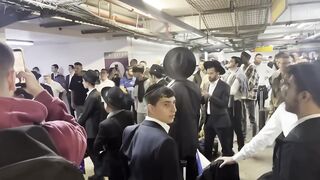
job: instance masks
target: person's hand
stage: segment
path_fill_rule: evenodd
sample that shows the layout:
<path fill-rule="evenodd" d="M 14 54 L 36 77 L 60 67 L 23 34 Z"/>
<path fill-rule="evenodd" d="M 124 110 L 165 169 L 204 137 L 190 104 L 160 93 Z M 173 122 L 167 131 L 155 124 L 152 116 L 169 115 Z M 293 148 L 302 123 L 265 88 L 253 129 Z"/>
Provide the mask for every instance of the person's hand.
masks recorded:
<path fill-rule="evenodd" d="M 215 161 L 222 160 L 223 160 L 223 163 L 218 167 L 221 168 L 226 165 L 229 165 L 237 163 L 236 162 L 232 157 L 228 157 L 227 156 L 223 157 L 220 157 L 215 160 Z"/>
<path fill-rule="evenodd" d="M 203 95 L 206 100 L 209 96 L 209 93 L 207 91 L 202 91 L 202 93 L 201 91 L 202 97 Z"/>
<path fill-rule="evenodd" d="M 40 84 L 36 79 L 33 73 L 26 69 L 25 71 L 22 71 L 18 73 L 17 77 L 25 79 L 26 83 L 26 87 L 25 90 L 34 97 L 35 97 L 41 93 L 44 89 L 43 88 Z"/>

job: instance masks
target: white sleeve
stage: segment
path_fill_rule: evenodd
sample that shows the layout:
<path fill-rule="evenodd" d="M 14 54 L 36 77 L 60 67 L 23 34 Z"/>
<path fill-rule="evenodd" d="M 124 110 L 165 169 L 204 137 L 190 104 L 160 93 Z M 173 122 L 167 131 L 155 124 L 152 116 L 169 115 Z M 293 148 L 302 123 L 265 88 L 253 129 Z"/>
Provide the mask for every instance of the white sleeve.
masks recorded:
<path fill-rule="evenodd" d="M 230 95 L 235 95 L 238 91 L 240 87 L 240 84 L 238 79 L 236 78 L 234 82 L 231 87 L 230 91 Z"/>
<path fill-rule="evenodd" d="M 272 115 L 270 119 L 268 120 L 266 124 L 256 136 L 239 151 L 241 152 L 236 153 L 232 158 L 236 161 L 243 160 L 248 158 L 252 156 L 259 151 L 264 150 L 267 146 L 272 144 L 275 140 L 281 133 L 282 131 L 280 119 L 280 113 L 281 108 L 278 108 Z"/>

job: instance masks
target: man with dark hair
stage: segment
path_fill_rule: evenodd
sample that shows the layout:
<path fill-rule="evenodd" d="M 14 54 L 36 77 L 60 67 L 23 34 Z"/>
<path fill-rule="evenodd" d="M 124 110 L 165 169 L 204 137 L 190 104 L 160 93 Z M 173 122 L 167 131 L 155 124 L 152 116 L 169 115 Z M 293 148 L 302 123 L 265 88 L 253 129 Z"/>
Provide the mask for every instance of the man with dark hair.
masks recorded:
<path fill-rule="evenodd" d="M 228 71 L 226 77 L 226 82 L 230 87 L 230 95 L 228 107 L 230 119 L 231 120 L 232 128 L 236 134 L 237 136 L 238 149 L 240 152 L 240 150 L 244 145 L 244 137 L 242 127 L 242 118 L 244 118 L 242 114 L 243 111 L 242 102 L 241 102 L 243 97 L 246 97 L 247 87 L 247 80 L 246 76 L 243 71 L 241 67 L 240 69 L 241 64 L 241 60 L 239 57 L 233 56 L 229 62 L 230 63 L 226 66 L 228 67 Z M 233 140 L 233 135 L 232 138 Z"/>
<path fill-rule="evenodd" d="M 202 59 L 200 59 L 199 62 L 198 66 L 198 70 L 194 75 L 193 82 L 195 82 L 200 88 L 200 86 L 202 82 L 203 77 L 206 75 L 204 66 L 203 65 L 205 61 Z"/>
<path fill-rule="evenodd" d="M 288 66 L 291 62 L 290 61 L 289 55 L 284 52 L 279 52 L 279 53 L 275 55 L 275 57 L 276 65 L 280 68 L 275 72 L 274 72 L 270 79 L 269 79 L 271 87 L 271 96 L 270 101 L 269 116 L 273 115 L 272 114 L 277 108 L 284 100 L 283 94 L 281 92 L 281 88 L 283 84 L 283 80 L 284 82 L 283 76 Z"/>
<path fill-rule="evenodd" d="M 131 67 L 136 66 L 138 64 L 138 60 L 136 59 L 131 59 L 129 64 L 130 64 Z"/>
<path fill-rule="evenodd" d="M 154 84 L 149 87 L 146 92 L 145 97 L 147 103 L 148 115 L 144 121 L 141 124 L 127 127 L 124 131 L 123 136 L 123 141 L 121 150 L 124 154 L 128 165 L 127 179 L 148 180 L 182 180 L 182 174 L 180 170 L 179 160 L 177 148 L 175 141 L 167 134 L 170 128 L 169 124 L 173 122 L 176 111 L 175 102 L 175 98 L 173 90 L 159 84 Z"/>
<path fill-rule="evenodd" d="M 78 120 L 79 124 L 86 128 L 87 136 L 87 153 L 92 161 L 94 165 L 94 173 L 96 174 L 91 177 L 89 177 L 89 180 L 95 180 L 104 179 L 97 172 L 99 168 L 101 165 L 100 161 L 96 155 L 93 150 L 94 142 L 98 132 L 99 123 L 101 122 L 101 116 L 102 112 L 101 103 L 101 97 L 99 92 L 95 89 L 95 85 L 99 78 L 95 71 L 91 70 L 89 70 L 84 73 L 82 83 L 84 88 L 88 89 L 87 97 L 84 104 L 83 109 L 83 113 L 79 116 Z"/>
<path fill-rule="evenodd" d="M 226 156 L 230 156 L 234 154 L 232 150 L 232 136 L 231 123 L 230 118 L 228 112 L 228 105 L 230 93 L 230 86 L 226 83 L 219 79 L 221 74 L 222 76 L 225 72 L 219 61 L 213 60 L 215 61 L 207 61 L 203 64 L 208 74 L 209 82 L 204 84 L 202 91 L 202 103 L 206 105 L 206 121 L 204 129 L 205 137 L 205 147 L 204 154 L 207 159 L 212 160 L 212 150 L 215 136 L 218 135 L 222 148 L 222 154 Z"/>
<path fill-rule="evenodd" d="M 242 126 L 243 126 L 244 133 L 246 136 L 247 118 L 247 114 L 249 117 L 250 122 L 252 129 L 252 135 L 253 137 L 256 133 L 257 129 L 257 125 L 255 117 L 255 102 L 257 98 L 258 84 L 258 78 L 259 78 L 255 65 L 249 62 L 251 55 L 247 52 L 242 52 L 241 54 L 241 58 L 243 65 L 242 69 L 245 74 L 247 78 L 247 82 L 248 86 L 247 91 L 247 96 L 243 98 L 244 100 L 245 110 L 243 114 L 244 114 L 244 118 L 242 118 L 243 122 Z"/>
<path fill-rule="evenodd" d="M 13 68 L 14 62 L 14 58 L 12 50 L 6 45 L 0 42 L 0 102 L 1 106 L 0 111 L 0 129 L 12 128 L 21 126 L 38 124 L 46 129 L 54 144 L 57 150 L 57 153 L 66 159 L 77 165 L 79 165 L 84 155 L 86 146 L 86 134 L 83 128 L 77 123 L 73 117 L 66 112 L 65 104 L 57 98 L 54 98 L 45 91 L 38 82 L 35 77 L 31 72 L 19 72 L 18 77 L 23 77 L 26 81 L 26 91 L 34 97 L 34 100 L 18 99 L 12 97 L 15 87 L 16 73 Z M 25 149 L 21 149 L 21 151 L 28 151 Z"/>
<path fill-rule="evenodd" d="M 267 64 L 263 63 L 263 58 L 262 54 L 258 53 L 257 53 L 254 60 L 254 64 L 256 65 L 256 69 L 259 76 L 258 85 L 258 92 L 257 99 L 259 106 L 259 110 L 263 110 L 264 108 L 265 101 L 268 97 L 268 90 L 270 87 L 270 83 L 269 85 L 268 79 L 272 76 L 273 72 L 273 71 Z M 261 127 L 260 128 L 261 130 Z"/>
<path fill-rule="evenodd" d="M 137 112 L 137 123 L 141 123 L 145 118 L 147 111 L 147 105 L 143 97 L 144 97 L 145 91 L 150 85 L 150 80 L 146 77 L 144 75 L 144 67 L 142 66 L 134 66 L 132 71 L 134 76 L 136 79 L 133 92 L 134 99 L 135 103 L 135 107 Z"/>
<path fill-rule="evenodd" d="M 282 134 L 278 141 L 275 149 L 274 158 L 273 179 L 280 180 L 302 180 L 306 179 L 311 180 L 316 180 L 320 179 L 320 151 L 319 153 L 320 145 L 320 94 L 319 96 L 320 88 L 320 72 L 319 70 L 320 66 L 312 63 L 300 63 L 289 67 L 287 72 L 285 75 L 285 81 L 284 85 L 286 88 L 284 95 L 284 99 L 287 111 L 295 114 L 298 116 L 298 120 L 297 124 L 285 138 Z"/>
<path fill-rule="evenodd" d="M 149 74 L 150 72 L 150 80 L 152 84 L 156 83 L 161 84 L 166 86 L 167 84 L 168 86 L 168 82 L 164 79 L 165 76 L 163 67 L 157 64 L 153 64 L 150 69 Z"/>
<path fill-rule="evenodd" d="M 87 91 L 84 87 L 82 83 L 83 80 L 82 75 L 82 65 L 80 62 L 76 62 L 75 64 L 74 62 L 75 72 L 70 82 L 70 84 L 69 88 L 71 91 L 71 106 L 74 110 L 75 108 L 77 118 L 79 118 L 80 115 L 83 111 L 83 106 L 87 95 Z"/>
<path fill-rule="evenodd" d="M 73 75 L 74 77 L 75 70 L 74 65 L 70 64 L 72 65 L 68 65 L 68 69 L 69 73 L 66 77 L 66 88 L 65 86 L 67 94 L 67 99 L 69 106 L 69 108 L 71 115 L 75 116 L 74 111 L 74 110 L 71 105 L 71 96 L 70 85 Z"/>
<path fill-rule="evenodd" d="M 134 125 L 133 113 L 130 111 L 124 110 L 125 104 L 125 95 L 119 87 L 106 87 L 102 89 L 101 95 L 104 101 L 105 110 L 109 113 L 106 119 L 100 123 L 99 128 L 98 134 L 95 140 L 94 147 L 94 151 L 96 154 L 100 154 L 102 161 L 103 166 L 101 172 L 103 176 L 108 176 L 109 180 L 124 180 L 124 176 L 123 171 L 125 166 L 121 158 L 120 148 L 122 143 L 122 135 L 125 128 L 130 125 Z M 101 154 L 100 151 L 104 151 Z"/>
<path fill-rule="evenodd" d="M 58 75 L 58 71 L 59 67 L 57 64 L 53 64 L 51 67 L 51 73 L 52 71 L 51 75 L 51 79 L 54 80 L 55 80 L 56 76 Z"/>
<path fill-rule="evenodd" d="M 104 87 L 114 87 L 115 85 L 114 81 L 113 81 L 108 78 L 109 74 L 107 70 L 104 67 L 102 70 L 101 68 L 100 75 L 100 82 L 97 86 L 96 84 L 96 88 L 100 93 L 101 91 Z"/>

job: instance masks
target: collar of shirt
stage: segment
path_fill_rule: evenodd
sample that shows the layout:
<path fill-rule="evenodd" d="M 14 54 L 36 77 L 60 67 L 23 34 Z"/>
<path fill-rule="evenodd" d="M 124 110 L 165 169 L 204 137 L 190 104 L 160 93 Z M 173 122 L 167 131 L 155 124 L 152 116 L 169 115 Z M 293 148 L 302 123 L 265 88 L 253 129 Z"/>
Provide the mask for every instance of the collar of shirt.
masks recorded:
<path fill-rule="evenodd" d="M 164 78 L 159 78 L 161 79 L 157 79 L 156 83 L 158 83 Z"/>
<path fill-rule="evenodd" d="M 111 112 L 107 115 L 107 119 L 112 117 L 117 114 L 125 110 L 117 110 L 112 112 Z"/>
<path fill-rule="evenodd" d="M 160 127 L 161 125 L 163 129 L 164 127 L 164 130 L 168 133 L 170 128 L 171 127 L 167 124 L 154 118 L 147 116 L 146 116 L 145 120 L 152 121 L 160 125 Z"/>
<path fill-rule="evenodd" d="M 320 114 L 311 114 L 313 115 L 309 115 L 301 118 L 297 121 L 297 125 L 298 125 L 306 121 L 311 119 L 318 118 L 320 117 Z"/>
<path fill-rule="evenodd" d="M 89 87 L 87 94 L 87 98 L 89 95 L 95 88 L 90 89 Z"/>
<path fill-rule="evenodd" d="M 212 82 L 210 82 L 210 86 L 211 86 L 215 87 L 217 84 L 219 80 L 218 78 L 216 81 Z"/>

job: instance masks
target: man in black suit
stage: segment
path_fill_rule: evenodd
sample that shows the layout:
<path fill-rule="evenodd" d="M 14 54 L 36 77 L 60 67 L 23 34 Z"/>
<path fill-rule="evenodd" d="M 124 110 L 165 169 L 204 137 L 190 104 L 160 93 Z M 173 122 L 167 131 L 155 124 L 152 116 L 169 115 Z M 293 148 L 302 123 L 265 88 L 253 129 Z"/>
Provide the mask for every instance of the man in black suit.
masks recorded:
<path fill-rule="evenodd" d="M 285 81 L 282 90 L 284 90 L 284 98 L 287 111 L 295 114 L 298 116 L 298 120 L 297 124 L 286 137 L 280 135 L 276 145 L 274 156 L 273 179 L 278 180 L 302 180 L 306 179 L 311 180 L 316 180 L 320 179 L 320 130 L 320 80 L 320 65 L 315 63 L 300 63 L 288 67 L 287 73 L 285 75 Z"/>
<path fill-rule="evenodd" d="M 164 59 L 164 69 L 167 75 L 174 80 L 167 85 L 175 92 L 176 106 L 177 110 L 174 122 L 171 125 L 169 135 L 174 138 L 178 146 L 179 155 L 180 161 L 187 161 L 186 168 L 186 180 L 195 180 L 198 174 L 196 160 L 196 152 L 199 145 L 198 136 L 198 127 L 200 115 L 201 96 L 201 92 L 199 87 L 195 83 L 188 80 L 188 79 L 193 73 L 195 69 L 196 65 L 196 60 L 194 55 L 192 51 L 187 48 L 181 47 L 174 48 L 167 53 Z"/>
<path fill-rule="evenodd" d="M 101 121 L 101 109 L 102 111 L 101 104 L 101 97 L 99 92 L 95 89 L 95 85 L 98 80 L 99 80 L 99 76 L 92 70 L 87 70 L 83 76 L 83 80 L 82 85 L 83 83 L 84 88 L 88 89 L 87 97 L 84 104 L 83 113 L 81 114 L 80 115 L 78 119 L 78 123 L 85 128 L 87 135 L 87 153 L 92 161 L 94 165 L 95 171 L 95 175 L 97 171 L 97 170 L 100 166 L 100 162 L 97 156 L 94 154 L 93 149 L 93 145 L 98 132 L 99 124 Z M 104 178 L 93 176 L 95 177 L 91 177 L 92 180 L 95 179 L 100 179 Z"/>
<path fill-rule="evenodd" d="M 120 88 L 115 86 L 111 88 L 107 87 L 103 88 L 101 94 L 104 100 L 105 106 L 105 110 L 109 113 L 106 119 L 100 123 L 99 128 L 98 134 L 95 140 L 94 147 L 94 152 L 98 155 L 100 151 L 103 151 L 102 155 L 102 163 L 101 176 L 108 176 L 109 180 L 124 180 L 124 176 L 123 171 L 125 166 L 121 160 L 120 148 L 122 143 L 122 135 L 125 128 L 130 125 L 134 125 L 133 113 L 124 109 L 125 103 L 125 95 Z"/>
<path fill-rule="evenodd" d="M 210 161 L 212 158 L 212 150 L 215 136 L 218 135 L 222 148 L 222 155 L 233 155 L 232 146 L 232 136 L 231 123 L 228 112 L 228 105 L 230 93 L 230 86 L 221 80 L 220 79 L 220 75 L 224 75 L 225 71 L 224 69 L 218 61 L 214 60 L 215 61 L 207 61 L 203 64 L 208 74 L 209 82 L 205 83 L 203 87 L 202 94 L 202 101 L 206 106 L 206 120 L 204 128 L 205 136 L 205 147 L 204 154 Z"/>
<path fill-rule="evenodd" d="M 158 84 L 154 84 L 148 88 L 145 95 L 148 111 L 148 115 L 144 121 L 140 125 L 130 126 L 125 129 L 123 135 L 123 141 L 121 149 L 127 160 L 128 167 L 126 175 L 127 175 L 126 179 L 139 180 L 182 180 L 182 175 L 180 169 L 178 153 L 175 141 L 168 135 L 169 125 L 173 122 L 176 111 L 174 92 L 169 88 Z"/>
<path fill-rule="evenodd" d="M 153 84 L 157 83 L 165 86 L 169 84 L 168 83 L 165 79 L 165 75 L 163 67 L 157 64 L 153 64 L 150 68 L 149 72 L 150 74 L 150 82 Z"/>
<path fill-rule="evenodd" d="M 69 73 L 66 77 L 66 86 L 67 98 L 69 105 L 69 107 L 71 115 L 75 117 L 74 110 L 71 105 L 71 90 L 69 89 L 71 80 L 75 72 L 74 69 L 74 65 L 69 65 L 68 67 Z"/>

